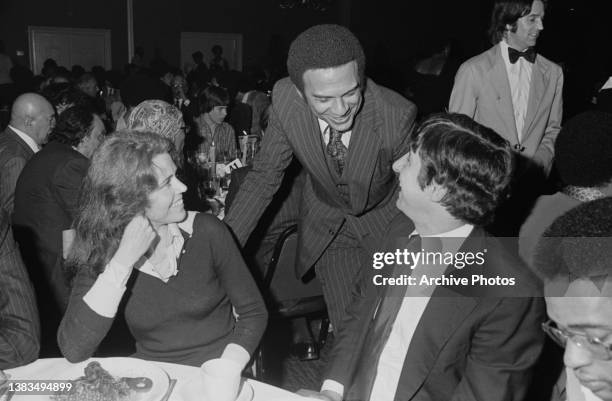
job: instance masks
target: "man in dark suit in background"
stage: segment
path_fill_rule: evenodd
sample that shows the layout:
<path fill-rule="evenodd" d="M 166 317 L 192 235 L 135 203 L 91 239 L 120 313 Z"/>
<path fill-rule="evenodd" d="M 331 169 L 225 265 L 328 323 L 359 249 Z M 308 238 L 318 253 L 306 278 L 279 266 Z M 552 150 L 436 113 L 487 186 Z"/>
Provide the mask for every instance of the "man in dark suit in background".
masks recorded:
<path fill-rule="evenodd" d="M 240 243 L 244 245 L 266 207 L 281 184 L 285 170 L 295 156 L 307 172 L 301 201 L 297 262 L 300 275 L 305 275 L 313 265 L 321 282 L 332 324 L 339 329 L 346 306 L 350 303 L 352 287 L 364 261 L 368 259 L 367 248 L 372 239 L 380 236 L 397 211 L 393 203 L 397 192 L 397 181 L 391 169 L 392 162 L 406 152 L 408 136 L 416 114 L 416 107 L 397 94 L 365 78 L 365 57 L 358 39 L 345 28 L 335 25 L 319 25 L 308 29 L 298 36 L 291 45 L 287 63 L 290 76 L 277 82 L 273 90 L 270 122 L 252 170 L 248 175 L 224 221 L 230 226 Z"/>
<path fill-rule="evenodd" d="M 78 207 L 78 200 L 81 184 L 89 165 L 89 159 L 104 136 L 104 125 L 100 118 L 90 110 L 77 106 L 66 110 L 60 115 L 57 126 L 50 136 L 50 142 L 26 164 L 17 183 L 15 193 L 15 208 L 13 216 L 13 229 L 26 263 L 36 281 L 43 274 L 46 282 L 52 285 L 56 302 L 63 306 L 67 304 L 69 291 L 61 277 L 62 231 L 70 229 Z"/>
<path fill-rule="evenodd" d="M 8 212 L 9 216 L 13 213 L 15 185 L 19 176 L 27 161 L 39 150 L 41 145 L 45 143 L 48 135 L 55 125 L 55 112 L 51 104 L 42 96 L 32 93 L 27 93 L 20 96 L 14 101 L 11 111 L 11 119 L 8 127 L 0 136 L 0 207 Z"/>
<path fill-rule="evenodd" d="M 15 210 L 13 216 L 13 228 L 25 262 L 39 297 L 39 310 L 44 313 L 43 328 L 43 341 L 52 340 L 51 344 L 45 344 L 43 351 L 47 352 L 47 345 L 55 345 L 55 333 L 67 304 L 70 292 L 62 270 L 63 231 L 71 229 L 74 218 L 78 208 L 78 200 L 82 181 L 86 174 L 90 158 L 104 136 L 104 125 L 101 119 L 90 110 L 76 105 L 64 111 L 60 116 L 56 127 L 50 136 L 50 142 L 26 164 L 17 183 L 15 193 Z"/>
<path fill-rule="evenodd" d="M 348 316 L 332 350 L 328 372 L 321 393 L 304 392 L 324 400 L 376 401 L 409 400 L 522 400 L 528 387 L 533 367 L 542 348 L 543 338 L 539 325 L 545 316 L 539 284 L 516 255 L 510 255 L 496 239 L 487 235 L 480 227 L 487 222 L 504 193 L 511 176 L 512 158 L 510 144 L 491 130 L 460 114 L 439 114 L 427 118 L 413 134 L 410 151 L 393 164 L 399 176 L 400 193 L 396 204 L 402 213 L 391 223 L 380 251 L 395 253 L 403 250 L 422 256 L 422 260 L 407 264 L 402 258 L 385 259 L 386 266 L 376 266 L 376 253 L 371 265 L 374 269 L 365 270 Z M 425 250 L 452 254 L 450 261 L 423 256 Z M 400 278 L 408 275 L 414 282 L 396 284 L 385 282 L 382 278 Z M 467 282 L 422 282 L 423 278 L 440 280 L 451 276 Z M 472 262 L 459 256 L 472 252 Z M 485 277 L 473 282 L 473 275 Z M 477 261 L 479 252 L 483 261 Z"/>
<path fill-rule="evenodd" d="M 8 215 L 5 210 L 0 210 L 0 369 L 10 369 L 29 363 L 37 359 L 40 346 L 40 328 L 39 317 L 33 290 L 12 234 Z"/>

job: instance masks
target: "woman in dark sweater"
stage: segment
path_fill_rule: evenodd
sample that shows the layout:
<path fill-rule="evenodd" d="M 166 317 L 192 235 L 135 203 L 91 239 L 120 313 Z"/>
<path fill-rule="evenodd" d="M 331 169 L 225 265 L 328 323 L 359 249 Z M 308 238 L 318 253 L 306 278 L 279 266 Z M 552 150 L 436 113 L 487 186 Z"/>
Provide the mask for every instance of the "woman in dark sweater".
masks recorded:
<path fill-rule="evenodd" d="M 175 177 L 176 167 L 170 155 L 170 143 L 157 135 L 149 133 L 126 132 L 110 136 L 95 153 L 83 187 L 81 209 L 76 221 L 76 237 L 66 264 L 74 276 L 69 306 L 58 331 L 58 342 L 64 356 L 71 362 L 81 361 L 91 356 L 107 333 L 117 313 L 124 313 L 126 322 L 136 341 L 136 357 L 195 366 L 214 358 L 230 358 L 245 366 L 259 342 L 267 323 L 267 313 L 261 296 L 227 228 L 213 216 L 184 211 L 182 199 L 186 186 Z"/>

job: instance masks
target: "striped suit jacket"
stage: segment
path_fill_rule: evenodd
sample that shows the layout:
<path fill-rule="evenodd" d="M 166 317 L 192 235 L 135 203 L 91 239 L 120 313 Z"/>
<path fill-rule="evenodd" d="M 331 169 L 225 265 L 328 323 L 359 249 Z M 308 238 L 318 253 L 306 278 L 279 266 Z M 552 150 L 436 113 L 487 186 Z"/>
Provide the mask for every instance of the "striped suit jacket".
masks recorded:
<path fill-rule="evenodd" d="M 29 363 L 37 359 L 40 346 L 40 323 L 33 290 L 10 229 L 9 220 L 6 211 L 0 210 L 0 343 L 0 369 L 9 369 Z"/>
<path fill-rule="evenodd" d="M 344 173 L 350 197 L 350 203 L 344 202 L 326 162 L 325 150 L 317 119 L 297 89 L 287 77 L 275 83 L 269 125 L 253 166 L 239 192 L 230 211 L 224 220 L 233 230 L 239 241 L 243 246 L 281 183 L 285 169 L 295 156 L 299 160 L 307 174 L 302 194 L 298 235 L 297 274 L 302 275 L 316 262 L 332 241 L 345 221 L 353 232 L 369 244 L 367 236 L 380 237 L 389 221 L 398 213 L 395 204 L 398 182 L 392 170 L 392 163 L 408 151 L 409 136 L 416 114 L 416 106 L 399 95 L 368 80 L 366 86 L 362 108 L 355 119 Z"/>
<path fill-rule="evenodd" d="M 32 156 L 34 152 L 11 128 L 7 127 L 0 135 L 0 208 L 6 210 L 10 216 L 13 212 L 14 204 L 14 193 L 17 180 L 26 163 Z"/>

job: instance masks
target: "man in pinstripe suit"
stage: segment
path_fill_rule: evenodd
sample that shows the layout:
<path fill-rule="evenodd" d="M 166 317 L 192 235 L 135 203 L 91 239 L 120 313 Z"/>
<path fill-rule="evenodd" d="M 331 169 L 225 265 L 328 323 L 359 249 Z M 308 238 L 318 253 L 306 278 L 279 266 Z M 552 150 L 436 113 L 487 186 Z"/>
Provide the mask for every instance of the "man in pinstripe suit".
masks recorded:
<path fill-rule="evenodd" d="M 0 369 L 12 368 L 26 364 L 35 360 L 38 356 L 40 345 L 40 331 L 39 318 L 32 286 L 29 279 L 10 229 L 8 216 L 6 211 L 0 210 Z"/>
<path fill-rule="evenodd" d="M 335 25 L 319 25 L 308 29 L 298 36 L 291 46 L 287 63 L 290 76 L 277 82 L 273 91 L 269 125 L 251 171 L 248 175 L 224 221 L 231 227 L 241 244 L 245 243 L 281 183 L 285 169 L 296 156 L 307 173 L 301 203 L 296 274 L 302 277 L 313 265 L 322 285 L 332 324 L 338 329 L 351 298 L 351 289 L 362 267 L 372 261 L 369 249 L 398 211 L 395 206 L 398 184 L 391 167 L 393 162 L 408 151 L 408 135 L 416 116 L 416 106 L 397 94 L 365 78 L 365 57 L 358 39 L 346 28 Z"/>

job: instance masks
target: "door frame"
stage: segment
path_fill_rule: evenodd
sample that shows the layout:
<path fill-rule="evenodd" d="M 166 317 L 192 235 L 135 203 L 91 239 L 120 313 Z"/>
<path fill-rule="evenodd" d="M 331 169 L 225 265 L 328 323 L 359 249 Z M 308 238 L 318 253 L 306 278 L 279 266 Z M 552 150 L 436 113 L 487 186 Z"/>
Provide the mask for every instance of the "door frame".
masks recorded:
<path fill-rule="evenodd" d="M 36 35 L 41 34 L 67 34 L 71 35 L 76 34 L 82 34 L 93 35 L 91 34 L 103 35 L 105 40 L 104 56 L 105 62 L 103 67 L 107 70 L 112 70 L 111 47 L 111 30 L 107 29 L 72 28 L 68 27 L 29 26 L 28 27 L 28 39 L 29 45 L 30 67 L 35 74 L 40 74 L 41 71 L 36 71 L 37 64 L 42 67 L 44 60 L 38 60 L 38 53 L 36 47 Z M 72 66 L 65 66 L 66 68 L 70 68 Z"/>
<path fill-rule="evenodd" d="M 236 70 L 242 71 L 243 67 L 243 35 L 238 33 L 221 33 L 199 32 L 181 32 L 181 61 L 182 65 L 186 60 L 191 60 L 191 53 L 187 54 L 184 54 L 185 50 L 183 47 L 183 39 L 192 38 L 200 39 L 201 38 L 205 38 L 213 42 L 223 40 L 232 40 L 236 42 Z M 205 51 L 209 49 L 201 49 Z M 183 67 L 181 64 L 181 70 Z"/>

